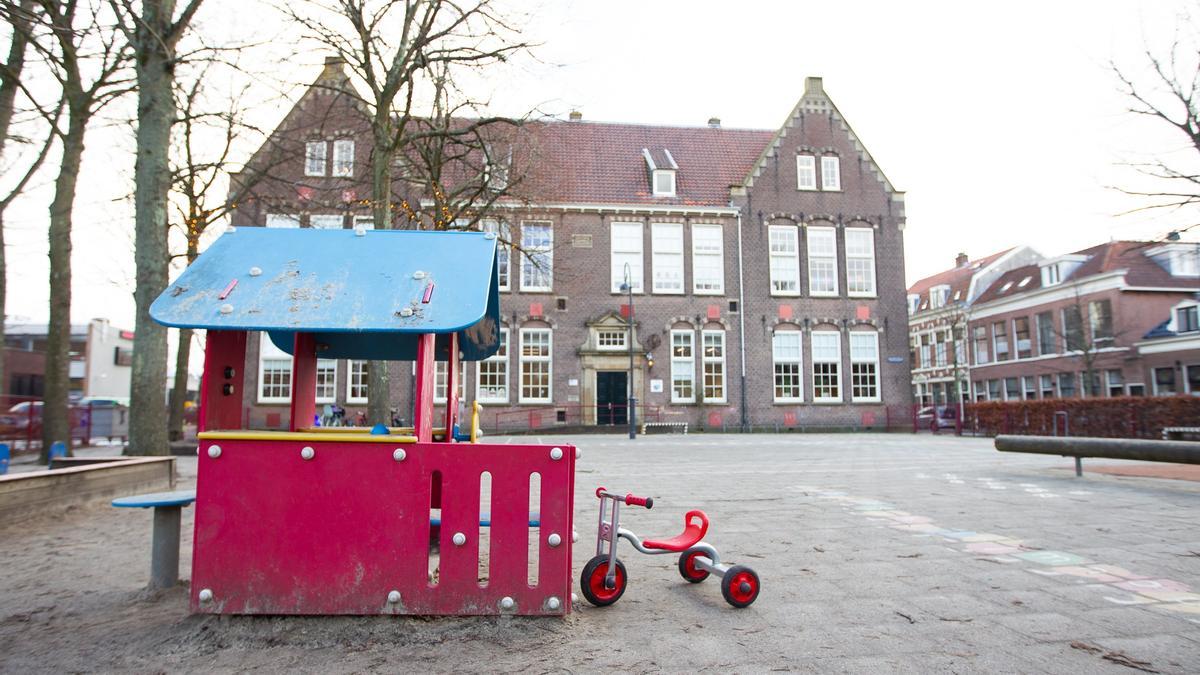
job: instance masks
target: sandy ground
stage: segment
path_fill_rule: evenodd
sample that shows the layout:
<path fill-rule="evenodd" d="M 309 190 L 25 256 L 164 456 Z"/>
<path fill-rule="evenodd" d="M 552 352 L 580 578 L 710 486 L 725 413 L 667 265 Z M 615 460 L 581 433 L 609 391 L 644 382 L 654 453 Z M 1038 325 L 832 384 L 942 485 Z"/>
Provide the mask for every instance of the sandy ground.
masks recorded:
<path fill-rule="evenodd" d="M 623 549 L 631 586 L 617 605 L 599 610 L 580 602 L 568 618 L 217 617 L 188 615 L 186 583 L 168 592 L 147 593 L 151 513 L 97 505 L 0 525 L 0 672 L 184 672 L 188 671 L 423 672 L 763 672 L 792 670 L 834 672 L 1131 672 L 1123 659 L 1159 672 L 1196 672 L 1200 660 L 1200 484 L 1094 475 L 1074 480 L 1060 458 L 999 455 L 986 440 L 898 436 L 757 435 L 627 438 L 589 436 L 564 439 L 585 449 L 577 470 L 575 576 L 593 552 L 596 485 L 655 495 L 656 508 L 627 515 L 622 524 L 644 535 L 674 535 L 687 508 L 704 508 L 713 522 L 708 538 L 729 562 L 754 565 L 763 580 L 763 595 L 749 610 L 734 610 L 723 602 L 716 579 L 694 586 L 679 579 L 674 556 L 648 557 Z M 1166 601 L 1119 589 L 1121 579 L 1077 578 L 1062 570 L 1091 564 L 1130 570 L 1141 578 L 1169 581 L 1180 595 Z M 991 555 L 961 542 L 966 541 L 1022 541 L 1020 556 Z M 185 510 L 181 576 L 190 576 L 191 509 Z M 194 484 L 195 460 L 180 461 L 181 487 Z M 939 524 L 937 532 L 913 530 L 908 522 Z M 1072 556 L 1052 563 L 1036 555 Z"/>

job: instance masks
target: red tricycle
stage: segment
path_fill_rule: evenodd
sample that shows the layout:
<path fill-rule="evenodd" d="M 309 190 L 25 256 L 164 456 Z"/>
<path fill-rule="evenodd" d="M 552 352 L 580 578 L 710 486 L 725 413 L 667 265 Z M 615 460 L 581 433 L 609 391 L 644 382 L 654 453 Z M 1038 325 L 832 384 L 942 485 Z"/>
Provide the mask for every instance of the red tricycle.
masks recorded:
<path fill-rule="evenodd" d="M 638 552 L 653 555 L 679 553 L 678 568 L 681 576 L 688 582 L 700 583 L 713 572 L 722 578 L 721 588 L 725 601 L 737 608 L 747 607 L 755 601 L 760 591 L 759 577 L 751 568 L 739 565 L 729 566 L 722 564 L 716 549 L 702 540 L 708 528 L 708 519 L 702 510 L 691 510 L 685 514 L 685 528 L 681 534 L 664 540 L 641 539 L 632 532 L 620 527 L 619 504 L 652 508 L 654 499 L 610 493 L 600 486 L 595 492 L 600 501 L 596 554 L 584 567 L 581 577 L 581 589 L 585 598 L 594 606 L 607 606 L 616 602 L 626 589 L 628 579 L 625 566 L 616 556 L 618 538 L 627 539 Z M 609 511 L 609 520 L 604 518 Z"/>

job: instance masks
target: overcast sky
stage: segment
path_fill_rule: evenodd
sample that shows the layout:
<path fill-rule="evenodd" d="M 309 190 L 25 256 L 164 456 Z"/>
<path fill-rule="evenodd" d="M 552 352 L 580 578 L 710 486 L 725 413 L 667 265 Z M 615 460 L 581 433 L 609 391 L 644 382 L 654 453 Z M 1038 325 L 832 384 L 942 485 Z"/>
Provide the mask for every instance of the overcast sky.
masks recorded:
<path fill-rule="evenodd" d="M 1023 2 L 992 3 L 934 2 L 589 2 L 542 1 L 527 32 L 539 43 L 538 61 L 521 63 L 492 84 L 494 109 L 512 115 L 536 106 L 559 115 L 578 108 L 588 120 L 700 125 L 714 115 L 727 127 L 778 128 L 802 93 L 805 76 L 824 76 L 825 88 L 895 186 L 907 193 L 906 265 L 909 283 L 950 266 L 958 250 L 975 257 L 1027 243 L 1048 254 L 1068 252 L 1114 238 L 1158 238 L 1186 221 L 1187 214 L 1117 215 L 1140 204 L 1108 187 L 1133 184 L 1134 175 L 1121 164 L 1180 148 L 1180 141 L 1145 119 L 1129 114 L 1108 63 L 1113 60 L 1139 76 L 1145 75 L 1144 47 L 1169 45 L 1190 2 Z M 76 210 L 73 316 L 78 322 L 97 315 L 132 328 L 132 216 L 125 195 L 132 191 L 132 147 L 128 125 L 99 129 L 89 142 Z M 9 317 L 46 320 L 46 210 L 50 173 L 41 185 L 8 213 Z M 201 19 L 206 30 L 235 32 L 251 27 L 260 35 L 278 19 L 273 9 L 244 1 L 207 0 Z M 313 51 L 277 66 L 264 51 L 262 66 L 291 84 L 312 81 L 325 54 Z M 285 110 L 279 107 L 256 113 L 271 128 Z"/>

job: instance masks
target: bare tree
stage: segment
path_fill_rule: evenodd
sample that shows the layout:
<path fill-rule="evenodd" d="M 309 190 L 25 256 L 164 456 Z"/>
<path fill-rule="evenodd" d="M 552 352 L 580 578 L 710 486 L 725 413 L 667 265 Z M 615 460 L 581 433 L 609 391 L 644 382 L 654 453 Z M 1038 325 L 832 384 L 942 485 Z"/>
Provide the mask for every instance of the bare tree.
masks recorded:
<path fill-rule="evenodd" d="M 352 87 L 344 93 L 354 98 L 368 120 L 371 137 L 371 206 L 375 229 L 392 229 L 397 211 L 406 213 L 412 226 L 420 226 L 421 219 L 412 218 L 420 209 L 407 199 L 407 210 L 393 198 L 395 157 L 420 158 L 426 175 L 413 178 L 428 187 L 438 184 L 438 190 L 424 196 L 447 208 L 433 207 L 431 225 L 444 228 L 455 222 L 453 210 L 471 213 L 478 220 L 479 205 L 469 204 L 460 193 L 453 209 L 445 204 L 450 201 L 442 181 L 430 173 L 430 143 L 439 150 L 480 140 L 489 128 L 518 123 L 510 118 L 483 115 L 466 117 L 465 112 L 475 107 L 468 101 L 462 106 L 452 103 L 458 77 L 495 66 L 530 47 L 520 39 L 520 31 L 488 0 L 314 0 L 282 6 L 285 14 L 305 31 L 309 40 L 341 56 L 365 94 Z M 371 363 L 369 370 L 369 422 L 388 424 L 391 396 L 387 363 Z M 445 167 L 444 155 L 433 166 Z"/>

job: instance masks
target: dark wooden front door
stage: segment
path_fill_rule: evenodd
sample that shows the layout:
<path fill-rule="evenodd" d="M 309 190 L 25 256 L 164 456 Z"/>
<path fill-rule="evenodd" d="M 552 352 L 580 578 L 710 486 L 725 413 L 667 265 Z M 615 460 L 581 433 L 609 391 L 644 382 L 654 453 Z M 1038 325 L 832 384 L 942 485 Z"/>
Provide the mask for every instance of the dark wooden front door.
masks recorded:
<path fill-rule="evenodd" d="M 597 405 L 597 425 L 623 425 L 627 423 L 627 373 L 622 371 L 602 371 L 597 373 L 596 401 Z"/>

